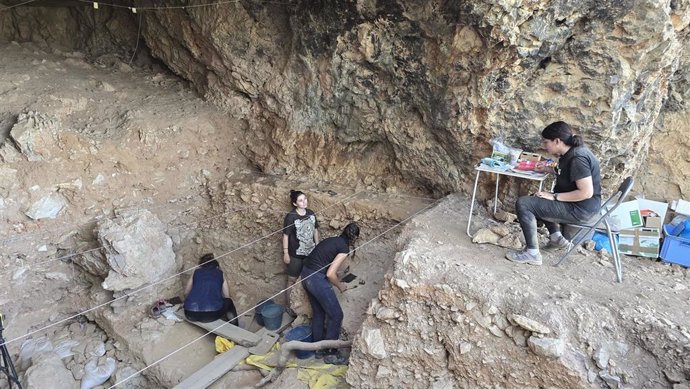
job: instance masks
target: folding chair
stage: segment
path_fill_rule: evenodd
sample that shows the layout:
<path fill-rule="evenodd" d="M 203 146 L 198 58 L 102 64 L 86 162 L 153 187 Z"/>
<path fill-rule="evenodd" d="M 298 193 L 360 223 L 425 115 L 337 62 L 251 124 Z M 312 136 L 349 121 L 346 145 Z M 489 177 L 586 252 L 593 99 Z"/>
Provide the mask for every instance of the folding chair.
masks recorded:
<path fill-rule="evenodd" d="M 616 242 L 608 220 L 609 215 L 625 200 L 632 188 L 635 180 L 630 176 L 625 179 L 614 194 L 603 203 L 597 216 L 588 222 L 580 224 L 567 223 L 568 226 L 579 228 L 579 230 L 571 240 L 572 243 L 566 252 L 554 266 L 559 266 L 569 256 L 571 252 L 583 242 L 585 238 L 603 222 L 610 244 L 617 278 L 618 282 L 622 282 L 622 267 Z"/>

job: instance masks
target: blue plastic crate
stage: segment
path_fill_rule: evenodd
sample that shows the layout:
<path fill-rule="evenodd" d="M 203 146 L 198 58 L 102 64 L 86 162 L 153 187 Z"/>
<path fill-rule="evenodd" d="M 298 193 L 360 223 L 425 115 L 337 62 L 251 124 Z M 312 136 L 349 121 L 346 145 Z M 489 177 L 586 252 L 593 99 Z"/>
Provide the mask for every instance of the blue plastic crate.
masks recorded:
<path fill-rule="evenodd" d="M 671 235 L 669 229 L 670 225 L 664 225 L 664 232 L 665 236 L 660 255 L 660 258 L 665 262 L 675 263 L 686 267 L 690 267 L 690 239 L 677 236 Z"/>

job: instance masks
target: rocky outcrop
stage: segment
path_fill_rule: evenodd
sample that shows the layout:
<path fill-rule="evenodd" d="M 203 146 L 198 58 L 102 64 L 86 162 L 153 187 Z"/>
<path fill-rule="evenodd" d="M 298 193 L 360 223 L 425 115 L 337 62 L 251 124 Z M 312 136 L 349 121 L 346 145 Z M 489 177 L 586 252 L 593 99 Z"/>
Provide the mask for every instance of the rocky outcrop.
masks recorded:
<path fill-rule="evenodd" d="M 146 209 L 128 209 L 116 211 L 117 218 L 107 219 L 99 223 L 97 235 L 105 254 L 105 258 L 109 266 L 108 274 L 102 285 L 104 289 L 114 291 L 127 291 L 162 279 L 176 270 L 176 256 L 172 249 L 172 239 L 165 233 L 165 229 L 159 218 Z M 93 268 L 100 269 L 96 264 Z"/>
<path fill-rule="evenodd" d="M 509 143 L 528 149 L 538 146 L 538 131 L 551 120 L 564 119 L 575 125 L 602 159 L 606 177 L 616 180 L 640 167 L 670 80 L 678 67 L 688 21 L 686 2 L 672 2 L 670 9 L 655 1 L 636 2 L 634 7 L 624 2 L 531 3 L 497 2 L 448 3 L 431 7 L 407 2 L 362 2 L 314 7 L 301 3 L 285 8 L 273 5 L 239 5 L 185 13 L 159 13 L 148 18 L 143 34 L 152 52 L 192 83 L 210 99 L 248 115 L 250 141 L 246 153 L 265 170 L 346 179 L 397 172 L 409 182 L 437 190 L 464 188 L 471 164 L 487 152 L 489 138 L 501 134 Z M 164 27 L 173 24 L 182 26 L 174 32 Z M 209 21 L 209 11 L 217 16 Z"/>
<path fill-rule="evenodd" d="M 400 242 L 409 242 L 396 256 L 394 268 L 377 298 L 372 301 L 362 328 L 354 341 L 347 380 L 353 387 L 366 388 L 410 387 L 458 387 L 462 388 L 531 387 L 585 388 L 596 387 L 666 387 L 685 383 L 690 372 L 690 323 L 683 313 L 688 306 L 687 293 L 688 271 L 659 264 L 626 261 L 624 285 L 614 283 L 613 271 L 589 258 L 570 256 L 574 264 L 556 268 L 550 266 L 536 267 L 510 263 L 502 258 L 506 250 L 477 247 L 466 238 L 447 245 L 438 240 L 445 231 L 463 218 L 457 198 L 447 198 L 436 208 L 411 223 L 400 238 Z M 660 302 L 666 299 L 673 309 L 661 311 Z M 545 255 L 545 266 L 553 260 Z M 640 284 L 653 285 L 652 290 Z"/>
<path fill-rule="evenodd" d="M 408 1 L 389 2 L 362 0 L 352 3 L 231 3 L 214 6 L 141 13 L 142 37 L 150 51 L 207 98 L 248 122 L 248 142 L 244 153 L 265 171 L 389 185 L 403 179 L 409 184 L 441 192 L 467 188 L 472 165 L 489 151 L 488 139 L 500 135 L 510 144 L 529 150 L 538 147 L 538 131 L 547 123 L 561 118 L 571 123 L 583 134 L 602 161 L 607 182 L 614 187 L 622 176 L 636 172 L 645 162 L 650 139 L 656 139 L 655 125 L 670 87 L 676 95 L 687 82 L 688 1 L 586 2 L 453 2 L 424 4 Z M 135 14 L 80 9 L 72 16 L 92 23 L 102 14 L 109 22 L 79 42 L 91 42 L 103 28 L 111 32 L 139 22 Z M 28 23 L 48 17 L 40 6 L 32 13 L 21 7 L 6 14 L 24 16 Z M 7 23 L 3 36 L 49 40 L 12 29 Z M 674 178 L 666 185 L 683 185 Z M 58 29 L 49 33 L 67 35 Z"/>

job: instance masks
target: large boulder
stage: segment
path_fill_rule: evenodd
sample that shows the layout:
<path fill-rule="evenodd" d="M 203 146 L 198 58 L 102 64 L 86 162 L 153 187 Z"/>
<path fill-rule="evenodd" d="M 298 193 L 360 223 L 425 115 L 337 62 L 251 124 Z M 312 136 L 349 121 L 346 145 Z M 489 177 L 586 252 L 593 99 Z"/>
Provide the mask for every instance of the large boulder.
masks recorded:
<path fill-rule="evenodd" d="M 79 387 L 70 370 L 66 368 L 59 355 L 54 352 L 50 352 L 40 354 L 33 358 L 33 364 L 26 370 L 23 383 L 25 388 L 30 389 L 59 388 L 70 389 Z"/>
<path fill-rule="evenodd" d="M 159 280 L 172 273 L 176 267 L 175 254 L 172 249 L 172 240 L 165 232 L 165 225 L 150 211 L 143 209 L 116 210 L 116 218 L 100 221 L 97 228 L 98 239 L 102 246 L 105 257 L 110 269 L 106 278 L 102 284 L 104 289 L 114 291 L 123 291 L 136 288 Z"/>

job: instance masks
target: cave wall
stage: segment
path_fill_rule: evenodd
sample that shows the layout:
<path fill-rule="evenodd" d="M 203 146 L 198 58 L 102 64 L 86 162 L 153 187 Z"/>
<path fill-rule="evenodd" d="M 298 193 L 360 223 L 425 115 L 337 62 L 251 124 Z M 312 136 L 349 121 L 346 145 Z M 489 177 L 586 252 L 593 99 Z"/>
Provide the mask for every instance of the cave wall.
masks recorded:
<path fill-rule="evenodd" d="M 490 151 L 489 139 L 501 135 L 509 144 L 529 150 L 537 147 L 539 130 L 552 121 L 563 119 L 574 125 L 601 159 L 606 182 L 613 187 L 622 176 L 652 169 L 656 160 L 646 161 L 650 142 L 658 133 L 675 144 L 682 138 L 682 126 L 658 124 L 671 83 L 684 81 L 686 68 L 690 1 L 445 1 L 383 1 L 363 0 L 354 2 L 296 1 L 281 4 L 240 2 L 214 6 L 149 12 L 141 10 L 141 37 L 152 54 L 190 83 L 207 99 L 248 122 L 246 155 L 264 171 L 389 186 L 400 182 L 437 192 L 469 189 L 472 164 Z M 74 7 L 59 11 L 39 7 L 17 8 L 3 14 L 0 30 L 5 37 L 63 42 L 65 36 L 77 36 L 82 47 L 94 47 L 92 35 L 71 33 L 83 20 L 101 18 L 102 10 Z M 114 10 L 105 30 L 127 32 L 119 40 L 111 36 L 112 47 L 134 41 L 139 19 L 130 12 Z M 22 14 L 25 20 L 63 19 L 64 29 L 46 28 L 40 37 L 6 21 Z M 679 173 L 664 184 L 671 188 L 687 187 Z"/>

